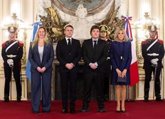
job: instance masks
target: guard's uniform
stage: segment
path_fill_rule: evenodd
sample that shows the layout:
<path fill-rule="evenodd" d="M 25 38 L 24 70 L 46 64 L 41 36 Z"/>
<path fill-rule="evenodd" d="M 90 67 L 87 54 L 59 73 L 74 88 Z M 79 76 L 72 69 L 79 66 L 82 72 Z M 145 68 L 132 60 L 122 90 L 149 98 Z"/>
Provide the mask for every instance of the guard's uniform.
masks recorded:
<path fill-rule="evenodd" d="M 103 70 L 103 77 L 102 75 L 103 79 L 103 83 L 104 81 L 103 86 L 103 90 L 104 98 L 105 102 L 107 100 L 109 100 L 109 83 L 110 85 L 109 81 L 111 80 L 111 71 L 112 73 L 111 68 L 111 63 L 110 59 L 111 45 L 112 41 L 111 40 L 107 38 L 109 34 L 108 33 L 108 28 L 107 26 L 103 24 L 104 25 L 100 25 L 100 38 L 103 40 L 105 40 L 108 48 L 107 53 L 108 55 L 106 60 L 104 64 L 102 65 L 104 65 Z"/>
<path fill-rule="evenodd" d="M 142 55 L 144 59 L 144 65 L 143 67 L 145 71 L 145 78 L 144 95 L 144 100 L 147 101 L 148 99 L 149 92 L 150 86 L 150 82 L 152 74 L 152 72 L 153 72 L 155 76 L 154 77 L 155 82 L 154 83 L 156 100 L 161 100 L 160 89 L 160 79 L 161 69 L 163 65 L 162 64 L 162 59 L 164 55 L 164 50 L 163 41 L 158 39 L 148 39 L 142 42 Z M 156 63 L 152 63 L 153 59 L 155 60 L 156 58 Z"/>
<path fill-rule="evenodd" d="M 4 95 L 4 99 L 5 101 L 9 101 L 9 87 L 12 75 L 12 71 L 13 73 L 13 75 L 16 82 L 17 96 L 17 101 L 20 101 L 21 99 L 21 93 L 22 91 L 20 78 L 21 64 L 21 59 L 23 55 L 23 43 L 17 40 L 10 40 L 6 41 L 6 42 L 2 44 L 2 55 L 4 62 L 4 66 L 5 82 Z"/>

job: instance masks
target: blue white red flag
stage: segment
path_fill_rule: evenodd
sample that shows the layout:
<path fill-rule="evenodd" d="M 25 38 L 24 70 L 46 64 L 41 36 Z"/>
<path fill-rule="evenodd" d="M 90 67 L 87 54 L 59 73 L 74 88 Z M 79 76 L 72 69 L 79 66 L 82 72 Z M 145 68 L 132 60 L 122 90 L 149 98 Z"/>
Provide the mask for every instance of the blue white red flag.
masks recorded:
<path fill-rule="evenodd" d="M 138 69 L 138 65 L 136 53 L 136 44 L 134 40 L 133 41 L 132 32 L 131 25 L 129 21 L 132 20 L 132 17 L 127 17 L 123 16 L 122 18 L 123 18 L 125 22 L 125 27 L 124 25 L 126 33 L 128 37 L 131 41 L 132 50 L 131 48 L 132 52 L 131 50 L 132 54 L 132 60 L 130 68 L 130 86 L 134 86 L 135 84 L 139 82 L 139 76 Z"/>

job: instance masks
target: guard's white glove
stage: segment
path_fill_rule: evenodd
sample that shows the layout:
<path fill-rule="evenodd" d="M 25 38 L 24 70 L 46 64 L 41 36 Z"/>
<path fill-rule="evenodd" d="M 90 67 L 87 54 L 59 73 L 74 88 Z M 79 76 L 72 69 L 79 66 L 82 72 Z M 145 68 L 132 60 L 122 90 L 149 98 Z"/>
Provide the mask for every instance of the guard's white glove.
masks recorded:
<path fill-rule="evenodd" d="M 13 67 L 14 65 L 13 59 L 8 59 L 7 62 L 10 67 Z"/>
<path fill-rule="evenodd" d="M 160 59 L 156 58 L 154 59 L 152 59 L 151 62 L 153 65 L 157 65 L 158 64 L 158 60 Z"/>

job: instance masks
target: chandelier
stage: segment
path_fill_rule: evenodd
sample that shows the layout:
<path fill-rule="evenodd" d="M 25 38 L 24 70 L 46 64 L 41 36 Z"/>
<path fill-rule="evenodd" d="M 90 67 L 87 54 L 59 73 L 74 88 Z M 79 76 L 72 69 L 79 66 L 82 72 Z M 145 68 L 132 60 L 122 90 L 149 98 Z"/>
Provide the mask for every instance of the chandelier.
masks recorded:
<path fill-rule="evenodd" d="M 136 28 L 147 29 L 148 29 L 148 26 L 155 25 L 158 27 L 159 24 L 157 20 L 150 17 L 148 12 L 145 12 L 144 14 L 144 18 L 141 19 L 135 22 L 135 24 Z"/>

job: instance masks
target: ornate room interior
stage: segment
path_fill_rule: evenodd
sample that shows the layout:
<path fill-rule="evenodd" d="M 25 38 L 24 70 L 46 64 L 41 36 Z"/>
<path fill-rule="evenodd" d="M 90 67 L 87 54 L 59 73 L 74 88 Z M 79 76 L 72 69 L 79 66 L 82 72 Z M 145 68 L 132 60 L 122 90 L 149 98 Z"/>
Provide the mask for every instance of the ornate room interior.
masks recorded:
<path fill-rule="evenodd" d="M 95 24 L 100 24 L 107 19 L 112 21 L 108 24 L 112 26 L 114 22 L 112 22 L 116 17 L 121 19 L 121 16 L 129 16 L 133 18 L 130 21 L 132 29 L 132 33 L 136 46 L 136 53 L 138 61 L 139 81 L 136 85 L 132 87 L 128 87 L 127 100 L 142 100 L 144 96 L 144 79 L 143 60 L 141 50 L 141 42 L 147 38 L 148 38 L 147 30 L 146 26 L 151 24 L 155 24 L 158 28 L 159 39 L 165 39 L 165 10 L 164 8 L 165 4 L 165 0 L 0 0 L 0 44 L 6 41 L 8 37 L 7 27 L 11 24 L 17 24 L 19 31 L 18 39 L 24 43 L 24 55 L 22 61 L 21 79 L 22 83 L 22 99 L 26 100 L 30 99 L 30 80 L 26 76 L 26 67 L 29 49 L 29 45 L 31 41 L 33 25 L 35 23 L 41 21 L 45 27 L 47 27 L 49 34 L 48 36 L 51 40 L 55 50 L 57 42 L 62 36 L 62 32 L 64 25 L 68 23 L 74 26 L 74 33 L 73 37 L 80 40 L 81 43 L 86 39 L 90 38 L 90 27 Z M 52 83 L 52 100 L 59 97 L 59 78 L 57 68 L 58 63 L 56 60 L 56 56 L 54 56 Z M 0 56 L 0 100 L 3 100 L 4 95 L 4 81 L 3 60 Z M 161 94 L 163 99 L 165 99 L 165 71 L 163 67 L 161 77 Z M 10 95 L 10 99 L 15 100 L 16 96 L 15 83 L 12 78 L 11 84 Z M 154 87 L 153 84 L 154 80 L 151 80 L 151 89 L 149 99 L 155 99 L 153 91 Z M 110 91 L 109 89 L 110 96 L 110 100 L 114 100 L 114 87 L 110 85 Z M 163 65 L 165 68 L 165 60 L 163 60 Z M 1 44 L 0 49 L 2 48 Z"/>

